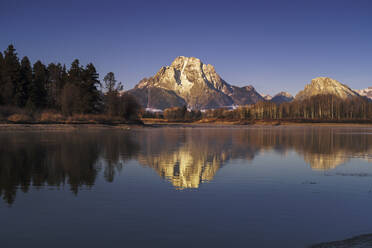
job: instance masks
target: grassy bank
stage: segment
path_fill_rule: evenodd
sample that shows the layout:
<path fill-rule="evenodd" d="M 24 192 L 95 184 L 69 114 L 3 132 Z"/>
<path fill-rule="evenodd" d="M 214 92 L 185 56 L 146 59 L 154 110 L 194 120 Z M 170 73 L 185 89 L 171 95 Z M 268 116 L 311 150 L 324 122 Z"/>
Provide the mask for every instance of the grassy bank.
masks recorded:
<path fill-rule="evenodd" d="M 352 126 L 357 127 L 372 127 L 372 123 L 331 122 L 311 122 L 261 121 L 250 122 L 234 121 L 208 120 L 208 122 L 204 121 L 188 122 L 179 122 L 169 121 L 162 119 L 144 119 L 137 121 L 131 121 L 107 119 L 95 116 L 90 116 L 90 118 L 79 116 L 74 118 L 62 119 L 57 121 L 48 119 L 47 121 L 29 121 L 25 122 L 21 121 L 4 121 L 0 122 L 0 131 L 25 131 L 29 130 L 34 131 L 52 131 L 61 130 L 65 131 L 74 130 L 97 130 L 116 129 L 123 130 L 149 128 L 232 128 L 268 127 L 312 126 L 335 127 L 348 127 Z"/>
<path fill-rule="evenodd" d="M 12 131 L 10 132 L 19 131 L 65 131 L 88 130 L 123 130 L 140 129 L 145 127 L 144 125 L 128 124 L 117 124 L 113 125 L 101 124 L 0 124 L 0 131 Z"/>
<path fill-rule="evenodd" d="M 111 116 L 107 114 L 80 114 L 64 115 L 59 112 L 51 110 L 43 111 L 28 111 L 24 109 L 8 107 L 0 107 L 0 123 L 3 124 L 105 124 L 109 125 L 128 124 L 143 124 L 142 121 L 137 118 L 125 119 L 124 117 L 116 116 Z"/>
<path fill-rule="evenodd" d="M 267 125 L 271 126 L 290 125 L 371 125 L 372 127 L 372 122 L 369 120 L 343 120 L 345 121 L 339 120 L 330 121 L 328 120 L 226 120 L 214 118 L 203 119 L 195 121 L 175 121 L 158 118 L 142 118 L 141 120 L 144 124 L 155 125 L 165 125 L 169 124 L 176 125 L 233 125 Z"/>

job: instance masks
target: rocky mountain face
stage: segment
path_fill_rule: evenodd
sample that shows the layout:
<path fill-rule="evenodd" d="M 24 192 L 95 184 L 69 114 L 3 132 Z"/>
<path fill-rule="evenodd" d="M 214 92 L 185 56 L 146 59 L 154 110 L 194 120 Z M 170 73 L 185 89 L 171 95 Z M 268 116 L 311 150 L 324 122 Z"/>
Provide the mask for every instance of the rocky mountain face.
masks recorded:
<path fill-rule="evenodd" d="M 181 106 L 186 105 L 191 108 L 198 109 L 207 109 L 225 107 L 236 105 L 252 104 L 264 99 L 256 91 L 253 86 L 238 87 L 229 84 L 222 79 L 216 72 L 214 66 L 203 64 L 198 58 L 180 56 L 175 59 L 170 66 L 163 67 L 152 77 L 143 79 L 129 92 L 135 96 L 144 107 L 160 109 L 164 109 L 168 107 Z"/>
<path fill-rule="evenodd" d="M 271 102 L 273 102 L 277 104 L 280 104 L 285 102 L 289 102 L 293 101 L 294 98 L 290 93 L 286 92 L 281 92 L 277 94 L 271 99 Z"/>
<path fill-rule="evenodd" d="M 352 97 L 359 96 L 359 94 L 345 85 L 331 78 L 327 77 L 317 77 L 319 78 L 312 79 L 311 83 L 306 85 L 304 89 L 297 94 L 295 98 L 297 100 L 303 100 L 312 96 L 324 94 L 329 94 L 337 96 L 343 99 L 346 99 Z"/>
<path fill-rule="evenodd" d="M 364 96 L 370 99 L 371 101 L 372 99 L 372 87 L 368 87 L 368 88 L 360 90 L 355 90 L 359 95 Z"/>

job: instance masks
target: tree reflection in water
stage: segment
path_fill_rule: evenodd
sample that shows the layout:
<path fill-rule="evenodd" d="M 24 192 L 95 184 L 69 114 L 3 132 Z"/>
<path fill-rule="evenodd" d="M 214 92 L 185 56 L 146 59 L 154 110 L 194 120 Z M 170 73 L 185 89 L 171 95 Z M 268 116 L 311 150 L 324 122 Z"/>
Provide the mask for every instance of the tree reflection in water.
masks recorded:
<path fill-rule="evenodd" d="M 81 186 L 91 187 L 95 182 L 97 176 L 103 167 L 105 178 L 110 182 L 113 180 L 116 170 L 121 170 L 123 161 L 132 156 L 139 150 L 138 144 L 131 140 L 130 135 L 125 133 L 118 135 L 114 132 L 62 132 L 52 133 L 20 132 L 18 133 L 1 133 L 0 136 L 4 145 L 0 147 L 0 193 L 6 202 L 10 204 L 14 202 L 17 188 L 21 189 L 23 192 L 27 192 L 32 184 L 36 189 L 46 185 L 53 186 L 69 185 L 72 192 L 76 194 Z"/>
<path fill-rule="evenodd" d="M 84 131 L 35 133 L 37 132 L 0 133 L 2 144 L 0 148 L 0 195 L 9 204 L 13 203 L 18 189 L 27 192 L 31 186 L 36 189 L 48 185 L 57 187 L 67 184 L 76 195 L 82 186 L 92 187 L 101 171 L 108 183 L 114 180 L 116 172 L 122 170 L 125 161 L 129 159 L 136 159 L 141 165 L 152 168 L 162 177 L 170 181 L 176 189 L 193 188 L 198 188 L 202 182 L 212 180 L 218 170 L 231 159 L 243 159 L 251 162 L 257 154 L 267 151 L 272 151 L 285 155 L 288 151 L 293 150 L 303 157 L 313 170 L 330 170 L 354 157 L 362 158 L 371 161 L 372 147 L 372 135 L 368 135 L 369 130 L 361 128 L 351 129 L 344 128 L 286 127 L 277 127 L 273 128 L 184 128 L 171 128 L 145 129 L 134 131 Z"/>

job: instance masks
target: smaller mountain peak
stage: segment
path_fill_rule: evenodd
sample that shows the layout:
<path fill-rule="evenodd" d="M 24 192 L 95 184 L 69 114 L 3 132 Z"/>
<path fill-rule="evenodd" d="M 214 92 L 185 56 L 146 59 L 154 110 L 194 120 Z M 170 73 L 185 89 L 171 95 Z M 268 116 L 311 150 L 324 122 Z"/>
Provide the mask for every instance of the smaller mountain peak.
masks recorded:
<path fill-rule="evenodd" d="M 358 90 L 354 90 L 361 96 L 366 97 L 372 100 L 372 87 L 367 87 L 369 88 Z"/>
<path fill-rule="evenodd" d="M 271 101 L 275 103 L 280 104 L 286 102 L 291 102 L 294 98 L 290 93 L 282 91 L 283 92 L 280 92 L 273 97 L 272 97 Z"/>
<path fill-rule="evenodd" d="M 282 91 L 283 92 L 280 92 L 273 97 L 279 96 L 283 96 L 289 98 L 293 98 L 293 97 L 290 93 Z"/>
<path fill-rule="evenodd" d="M 324 94 L 329 94 L 337 96 L 343 99 L 350 97 L 358 96 L 358 95 L 355 91 L 351 90 L 348 86 L 343 84 L 336 80 L 328 77 L 318 77 L 313 79 L 312 79 L 310 83 L 305 86 L 304 90 L 299 92 L 296 96 L 296 99 L 301 100 L 312 96 Z"/>
<path fill-rule="evenodd" d="M 264 95 L 266 94 L 262 95 L 262 96 L 266 101 L 270 101 L 273 97 L 270 95 L 268 94 Z"/>

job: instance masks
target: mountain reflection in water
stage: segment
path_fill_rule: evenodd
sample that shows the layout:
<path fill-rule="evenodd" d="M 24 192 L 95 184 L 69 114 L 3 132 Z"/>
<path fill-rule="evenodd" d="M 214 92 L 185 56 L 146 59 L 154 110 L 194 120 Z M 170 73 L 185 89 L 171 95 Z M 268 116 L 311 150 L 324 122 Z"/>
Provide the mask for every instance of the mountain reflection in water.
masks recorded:
<path fill-rule="evenodd" d="M 0 149 L 0 196 L 9 204 L 13 204 L 18 189 L 27 192 L 31 187 L 38 188 L 48 185 L 58 187 L 67 184 L 76 195 L 81 187 L 92 187 L 101 172 L 108 182 L 112 182 L 117 172 L 122 170 L 127 160 L 132 159 L 136 160 L 143 166 L 152 168 L 162 177 L 170 181 L 176 189 L 197 188 L 204 182 L 212 180 L 219 169 L 231 159 L 253 160 L 257 154 L 269 151 L 274 151 L 285 156 L 288 151 L 294 151 L 301 156 L 310 165 L 313 170 L 330 170 L 346 162 L 355 157 L 371 161 L 372 147 L 372 130 L 360 128 L 355 129 L 322 127 L 323 128 L 301 127 L 276 127 L 274 128 L 169 128 L 147 129 L 128 131 L 84 131 L 62 132 L 47 132 L 43 133 L 33 132 L 0 133 L 1 144 Z"/>

